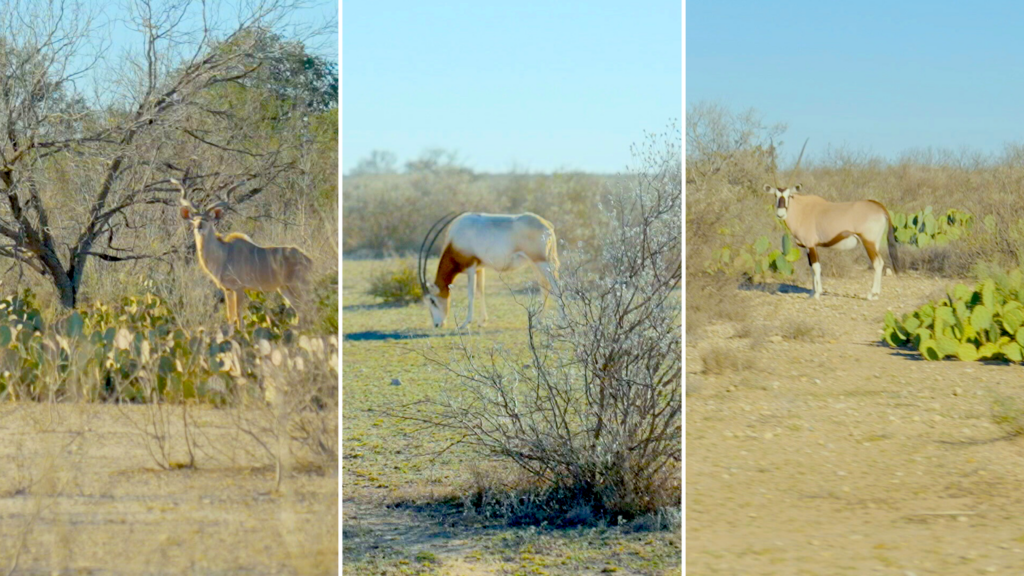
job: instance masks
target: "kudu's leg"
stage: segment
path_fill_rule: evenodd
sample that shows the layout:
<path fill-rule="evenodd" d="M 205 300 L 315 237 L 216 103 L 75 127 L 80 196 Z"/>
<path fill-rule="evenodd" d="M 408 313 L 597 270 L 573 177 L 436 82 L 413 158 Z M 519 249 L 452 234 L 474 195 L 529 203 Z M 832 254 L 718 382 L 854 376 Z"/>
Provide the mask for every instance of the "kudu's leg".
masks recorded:
<path fill-rule="evenodd" d="M 468 305 L 467 316 L 464 322 L 459 326 L 459 330 L 468 327 L 472 320 L 474 299 L 476 272 L 479 269 L 475 263 L 467 269 L 466 272 L 468 283 Z"/>
<path fill-rule="evenodd" d="M 239 289 L 234 292 L 234 299 L 233 299 L 235 319 L 239 330 L 244 330 L 243 320 L 241 318 L 242 310 L 245 310 L 247 306 L 247 297 L 245 294 L 244 289 Z"/>
<path fill-rule="evenodd" d="M 880 254 L 877 249 L 877 245 L 869 240 L 862 238 L 862 242 L 866 250 L 869 259 L 872 263 L 874 271 L 874 277 L 871 290 L 867 296 L 867 300 L 876 300 L 880 297 L 881 280 L 884 267 L 884 262 Z"/>
<path fill-rule="evenodd" d="M 810 296 L 818 300 L 820 300 L 821 293 L 823 292 L 821 276 L 821 266 L 818 260 L 817 249 L 811 246 L 808 250 L 808 260 L 812 270 L 813 278 L 813 294 Z"/>
<path fill-rule="evenodd" d="M 229 325 L 234 325 L 233 310 L 234 291 L 225 288 L 223 289 L 224 299 L 225 311 L 227 319 Z"/>
<path fill-rule="evenodd" d="M 476 273 L 476 288 L 479 293 L 482 319 L 479 323 L 482 326 L 486 324 L 488 320 L 488 317 L 485 300 L 485 295 L 484 272 L 485 270 L 482 266 L 477 268 Z"/>
<path fill-rule="evenodd" d="M 304 300 L 302 295 L 294 286 L 282 286 L 279 291 L 286 301 L 288 305 L 294 310 L 299 326 L 303 326 L 303 321 L 308 314 L 304 304 Z"/>

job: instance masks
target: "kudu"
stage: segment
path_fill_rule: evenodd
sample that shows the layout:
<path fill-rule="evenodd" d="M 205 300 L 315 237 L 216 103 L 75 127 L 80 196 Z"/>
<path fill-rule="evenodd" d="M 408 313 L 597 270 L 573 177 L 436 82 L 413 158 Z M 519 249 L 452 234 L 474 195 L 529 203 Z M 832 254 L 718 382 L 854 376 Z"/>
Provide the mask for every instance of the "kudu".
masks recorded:
<path fill-rule="evenodd" d="M 882 240 L 887 240 L 891 266 L 894 272 L 898 272 L 899 260 L 894 231 L 888 211 L 880 202 L 873 200 L 863 200 L 837 203 L 829 202 L 818 196 L 798 194 L 801 188 L 799 184 L 786 188 L 781 188 L 766 184 L 763 190 L 775 196 L 776 215 L 783 220 L 796 244 L 806 249 L 813 276 L 813 298 L 819 301 L 822 291 L 821 268 L 817 253 L 818 246 L 849 250 L 862 243 L 874 270 L 874 281 L 866 299 L 875 300 L 879 298 L 884 264 L 880 251 Z M 798 168 L 803 154 L 802 149 L 794 171 Z"/>
<path fill-rule="evenodd" d="M 223 216 L 226 206 L 225 202 L 216 202 L 199 211 L 186 196 L 186 190 L 178 180 L 170 179 L 181 191 L 180 204 L 180 216 L 192 224 L 199 263 L 213 281 L 224 293 L 228 323 L 244 328 L 238 306 L 246 304 L 245 288 L 267 292 L 278 290 L 298 314 L 298 306 L 303 300 L 302 290 L 307 288 L 313 262 L 303 251 L 295 247 L 265 247 L 257 245 L 246 235 L 238 232 L 225 235 L 218 234 L 214 226 Z"/>
<path fill-rule="evenodd" d="M 536 214 L 528 213 L 514 215 L 475 213 L 450 213 L 437 221 L 430 229 L 421 244 L 418 261 L 419 280 L 435 329 L 443 326 L 448 316 L 450 289 L 458 273 L 466 273 L 468 280 L 468 310 L 466 320 L 459 326 L 464 329 L 473 320 L 474 289 L 479 289 L 483 324 L 488 320 L 484 295 L 484 268 L 490 268 L 499 272 L 515 270 L 531 262 L 543 276 L 545 291 L 557 291 L 558 269 L 557 242 L 553 224 Z M 427 260 L 430 250 L 447 225 L 448 229 L 434 282 L 427 282 Z"/>

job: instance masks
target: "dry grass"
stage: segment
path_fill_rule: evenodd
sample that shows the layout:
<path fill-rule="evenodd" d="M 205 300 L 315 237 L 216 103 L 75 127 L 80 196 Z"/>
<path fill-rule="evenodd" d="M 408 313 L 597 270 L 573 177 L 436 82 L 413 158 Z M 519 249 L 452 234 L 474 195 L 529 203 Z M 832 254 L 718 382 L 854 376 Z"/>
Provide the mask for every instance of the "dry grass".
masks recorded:
<path fill-rule="evenodd" d="M 718 375 L 742 372 L 754 368 L 755 363 L 749 351 L 743 348 L 739 344 L 723 343 L 716 343 L 706 346 L 700 353 L 704 372 Z"/>
<path fill-rule="evenodd" d="M 1010 436 L 1019 436 L 1024 435 L 1024 399 L 1016 397 L 999 394 L 992 399 L 991 406 L 991 420 L 1002 429 Z"/>
<path fill-rule="evenodd" d="M 783 338 L 791 340 L 814 343 L 819 342 L 827 338 L 828 332 L 820 320 L 801 318 L 797 318 L 786 321 L 780 328 L 780 334 Z"/>
<path fill-rule="evenodd" d="M 699 274 L 688 277 L 686 287 L 686 332 L 688 338 L 699 338 L 701 331 L 711 324 L 725 321 L 745 325 L 749 323 L 749 316 L 737 293 L 735 280 L 723 274 L 713 275 Z"/>
<path fill-rule="evenodd" d="M 91 573 L 103 572 L 150 573 L 156 561 L 168 573 L 279 573 L 320 574 L 337 572 L 337 476 L 312 474 L 291 474 L 279 492 L 273 493 L 273 472 L 260 460 L 249 459 L 255 444 L 231 426 L 232 411 L 198 406 L 194 414 L 202 432 L 196 469 L 155 470 L 150 455 L 121 413 L 126 410 L 135 419 L 144 418 L 145 406 L 21 403 L 0 410 L 0 431 L 6 439 L 0 450 L 0 509 L 5 521 L 0 523 L 0 574 Z"/>

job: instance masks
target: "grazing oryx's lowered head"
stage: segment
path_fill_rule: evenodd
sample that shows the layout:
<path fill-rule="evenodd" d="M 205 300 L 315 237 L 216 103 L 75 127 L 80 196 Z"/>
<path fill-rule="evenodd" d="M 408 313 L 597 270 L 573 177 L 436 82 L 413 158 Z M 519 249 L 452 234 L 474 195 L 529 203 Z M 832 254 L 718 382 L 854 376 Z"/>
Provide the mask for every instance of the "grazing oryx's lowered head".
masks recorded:
<path fill-rule="evenodd" d="M 428 292 L 424 295 L 423 300 L 430 312 L 433 324 L 435 328 L 439 328 L 444 327 L 449 310 L 449 298 L 440 296 L 439 290 L 435 284 L 429 284 L 427 287 Z"/>
<path fill-rule="evenodd" d="M 793 194 L 799 193 L 801 186 L 798 184 L 792 187 L 779 189 L 767 183 L 764 187 L 764 191 L 775 195 L 776 201 L 776 213 L 779 218 L 785 220 L 787 216 L 791 198 Z"/>
<path fill-rule="evenodd" d="M 448 286 L 439 287 L 436 282 L 427 282 L 427 258 L 437 239 L 448 224 L 461 214 L 448 213 L 436 222 L 428 231 L 421 245 L 418 257 L 418 277 L 423 295 L 422 300 L 430 312 L 434 328 L 444 327 L 449 310 L 449 293 Z"/>

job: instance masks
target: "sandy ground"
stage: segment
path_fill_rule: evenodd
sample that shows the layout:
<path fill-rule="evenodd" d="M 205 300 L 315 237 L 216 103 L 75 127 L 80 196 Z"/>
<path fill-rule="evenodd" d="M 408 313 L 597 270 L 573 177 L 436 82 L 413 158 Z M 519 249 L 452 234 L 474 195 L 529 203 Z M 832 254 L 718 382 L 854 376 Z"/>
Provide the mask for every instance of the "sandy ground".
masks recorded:
<path fill-rule="evenodd" d="M 160 470 L 148 451 L 145 437 L 131 422 L 145 422 L 146 407 L 101 405 L 24 403 L 0 405 L 0 559 L 0 574 L 332 574 L 338 571 L 338 476 L 297 472 L 287 475 L 280 491 L 275 493 L 273 471 L 256 447 L 233 426 L 229 411 L 204 407 L 194 409 L 201 436 L 196 469 Z M 177 435 L 175 460 L 183 460 Z"/>
<path fill-rule="evenodd" d="M 894 350 L 878 343 L 885 310 L 907 313 L 955 282 L 904 275 L 884 278 L 880 301 L 863 300 L 871 276 L 866 272 L 844 279 L 824 278 L 826 292 L 819 304 L 808 299 L 805 289 L 773 293 L 743 290 L 738 296 L 752 323 L 763 323 L 768 337 L 742 338 L 743 327 L 726 323 L 709 326 L 687 342 L 686 513 L 687 574 L 902 574 L 1024 574 L 1024 440 L 1009 437 L 991 418 L 993 400 L 1024 397 L 1024 368 L 1003 363 L 925 362 L 915 353 Z M 700 359 L 715 347 L 732 349 L 749 364 L 745 369 L 709 374 Z M 808 342 L 786 336 L 786 324 L 805 319 L 814 322 L 823 335 Z"/>

